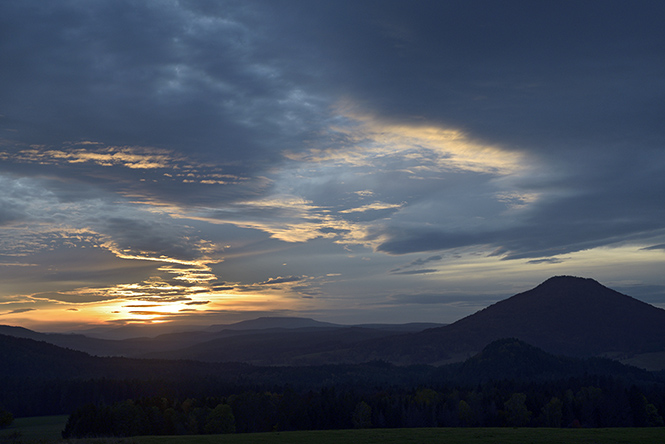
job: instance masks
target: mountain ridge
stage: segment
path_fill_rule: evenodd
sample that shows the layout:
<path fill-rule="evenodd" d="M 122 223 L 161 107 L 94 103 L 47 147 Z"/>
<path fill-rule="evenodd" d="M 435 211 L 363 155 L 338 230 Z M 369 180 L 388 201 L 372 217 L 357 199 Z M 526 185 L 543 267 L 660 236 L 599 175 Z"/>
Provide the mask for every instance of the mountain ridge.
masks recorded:
<path fill-rule="evenodd" d="M 400 365 L 424 364 L 437 365 L 463 361 L 481 351 L 487 344 L 502 338 L 515 338 L 554 354 L 580 357 L 605 356 L 654 370 L 665 369 L 665 311 L 604 286 L 593 279 L 570 276 L 555 276 L 528 290 L 497 302 L 452 324 L 430 328 L 431 324 L 376 324 L 364 326 L 347 326 L 294 317 L 267 317 L 201 330 L 166 334 L 151 338 L 137 338 L 118 341 L 89 338 L 85 336 L 37 333 L 20 327 L 0 327 L 0 333 L 8 332 L 101 356 L 143 357 L 167 359 L 190 359 L 209 362 L 245 362 L 257 365 L 310 365 L 365 362 L 380 360 Z"/>
<path fill-rule="evenodd" d="M 481 348 L 481 342 L 487 342 L 490 335 L 494 337 L 515 337 L 551 352 L 579 356 L 621 352 L 647 352 L 665 349 L 665 310 L 653 306 L 604 286 L 593 279 L 568 276 L 554 276 L 532 289 L 495 303 L 448 326 L 425 331 L 424 334 L 439 334 L 446 331 L 446 336 L 454 336 L 456 340 Z"/>
<path fill-rule="evenodd" d="M 359 344 L 352 349 L 329 354 L 327 358 L 332 362 L 346 358 L 351 362 L 360 362 L 370 359 L 382 359 L 399 364 L 443 364 L 462 361 L 480 351 L 492 341 L 503 338 L 517 338 L 551 353 L 580 357 L 609 356 L 627 362 L 642 362 L 634 357 L 654 355 L 647 365 L 653 369 L 665 369 L 665 310 L 653 306 L 608 288 L 593 279 L 570 276 L 555 276 L 531 289 L 495 303 L 449 325 L 400 336 L 378 339 Z"/>

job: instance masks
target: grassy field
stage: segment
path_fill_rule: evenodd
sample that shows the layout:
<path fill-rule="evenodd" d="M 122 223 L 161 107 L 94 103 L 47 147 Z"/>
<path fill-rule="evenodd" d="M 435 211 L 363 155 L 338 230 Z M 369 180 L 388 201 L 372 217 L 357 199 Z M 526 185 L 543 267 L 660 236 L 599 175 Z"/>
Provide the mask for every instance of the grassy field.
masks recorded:
<path fill-rule="evenodd" d="M 649 444 L 665 442 L 665 428 L 596 429 L 488 428 L 441 428 L 439 429 L 382 429 L 268 433 L 260 434 L 183 437 L 144 437 L 134 438 L 136 444 L 303 444 L 307 443 L 326 444 L 350 443 L 357 444 L 427 444 L 431 443 L 460 444 L 487 444 L 491 443 L 512 444 L 569 444 L 573 443 L 588 444 Z"/>
<path fill-rule="evenodd" d="M 383 429 L 283 432 L 251 434 L 185 436 L 151 436 L 124 438 L 69 440 L 68 444 L 303 444 L 307 443 L 326 444 L 352 443 L 357 444 L 433 444 L 437 443 L 454 444 L 486 444 L 490 443 L 513 444 L 568 444 L 572 443 L 587 444 L 648 444 L 665 442 L 665 428 L 564 429 L 525 428 L 424 428 L 420 429 Z M 17 444 L 46 443 L 60 441 L 60 433 L 64 426 L 68 416 L 50 416 L 34 418 L 20 418 L 15 420 L 11 427 L 0 431 L 0 443 Z"/>
<path fill-rule="evenodd" d="M 49 441 L 53 441 L 61 439 L 61 434 L 69 415 L 63 415 L 61 416 L 49 416 L 26 418 L 19 418 L 15 419 L 11 426 L 6 429 L 0 430 L 0 439 L 6 442 L 17 442 L 21 441 L 26 442 Z"/>

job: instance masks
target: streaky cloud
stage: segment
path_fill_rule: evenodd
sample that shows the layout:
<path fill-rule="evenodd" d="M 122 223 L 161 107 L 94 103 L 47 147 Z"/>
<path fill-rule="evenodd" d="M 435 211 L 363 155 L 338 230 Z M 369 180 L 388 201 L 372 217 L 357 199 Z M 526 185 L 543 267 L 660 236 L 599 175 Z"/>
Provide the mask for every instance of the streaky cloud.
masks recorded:
<path fill-rule="evenodd" d="M 425 274 L 434 273 L 438 271 L 437 269 L 421 269 L 417 270 L 395 271 L 391 271 L 390 274 L 397 275 L 410 275 Z"/>

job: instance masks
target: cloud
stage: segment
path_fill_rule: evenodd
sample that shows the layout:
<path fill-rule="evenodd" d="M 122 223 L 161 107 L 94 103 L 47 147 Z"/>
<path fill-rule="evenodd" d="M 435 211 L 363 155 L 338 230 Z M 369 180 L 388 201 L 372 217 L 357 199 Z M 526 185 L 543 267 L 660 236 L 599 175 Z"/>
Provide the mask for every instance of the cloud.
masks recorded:
<path fill-rule="evenodd" d="M 478 273 L 505 282 L 532 283 L 546 265 L 572 266 L 579 254 L 600 257 L 610 247 L 634 248 L 643 264 L 629 272 L 618 258 L 592 261 L 598 268 L 645 275 L 645 284 L 660 285 L 661 273 L 641 271 L 657 268 L 664 245 L 665 134 L 662 126 L 663 52 L 665 6 L 657 2 L 600 6 L 592 3 L 458 2 L 339 2 L 249 1 L 134 3 L 101 0 L 93 3 L 25 1 L 0 3 L 2 78 L 0 85 L 0 278 L 4 283 L 0 300 L 29 299 L 47 305 L 80 304 L 82 315 L 93 304 L 188 304 L 211 310 L 256 293 L 266 300 L 283 300 L 314 313 L 335 313 L 368 306 L 400 310 L 379 302 L 401 287 L 433 295 L 448 282 L 468 279 L 467 288 L 476 284 Z"/>
<path fill-rule="evenodd" d="M 662 303 L 665 292 L 665 285 L 656 285 L 634 284 L 621 284 L 617 286 L 613 286 L 613 288 L 620 292 L 650 303 Z"/>
<path fill-rule="evenodd" d="M 459 292 L 441 293 L 436 293 L 405 293 L 393 294 L 389 296 L 389 301 L 396 302 L 402 304 L 435 305 L 443 304 L 452 307 L 459 307 L 467 305 L 473 307 L 488 305 L 502 298 L 501 296 L 491 296 L 480 294 L 471 294 Z"/>
<path fill-rule="evenodd" d="M 426 274 L 433 273 L 439 271 L 436 269 L 421 269 L 417 270 L 395 271 L 391 271 L 390 274 L 397 275 L 409 275 Z"/>
<path fill-rule="evenodd" d="M 0 314 L 0 315 L 4 315 L 17 314 L 29 312 L 33 311 L 37 311 L 36 310 L 35 308 L 21 308 L 10 311 Z"/>
<path fill-rule="evenodd" d="M 48 292 L 32 294 L 30 297 L 32 299 L 43 300 L 66 303 L 85 304 L 109 300 L 114 298 L 104 294 L 88 293 L 84 292 Z"/>
<path fill-rule="evenodd" d="M 543 259 L 536 259 L 527 261 L 528 264 L 556 264 L 564 262 L 564 260 L 560 258 L 547 258 Z"/>
<path fill-rule="evenodd" d="M 401 271 L 409 268 L 422 266 L 431 262 L 435 262 L 443 260 L 443 256 L 439 255 L 435 255 L 425 258 L 420 258 L 413 261 L 406 265 L 390 270 L 390 274 L 419 274 L 417 273 L 401 273 Z M 428 272 L 437 271 L 435 270 L 429 270 Z"/>
<path fill-rule="evenodd" d="M 222 285 L 220 286 L 213 286 L 212 289 L 214 291 L 229 291 L 234 289 L 234 287 L 232 286 L 226 286 Z"/>
<path fill-rule="evenodd" d="M 149 311 L 145 310 L 147 311 L 130 311 L 129 313 L 133 315 L 148 316 L 162 316 L 166 314 L 164 312 L 156 311 Z"/>
<path fill-rule="evenodd" d="M 267 280 L 256 285 L 272 285 L 277 284 L 297 282 L 301 281 L 306 278 L 302 276 L 289 276 L 283 277 L 279 276 L 281 277 L 270 278 Z"/>

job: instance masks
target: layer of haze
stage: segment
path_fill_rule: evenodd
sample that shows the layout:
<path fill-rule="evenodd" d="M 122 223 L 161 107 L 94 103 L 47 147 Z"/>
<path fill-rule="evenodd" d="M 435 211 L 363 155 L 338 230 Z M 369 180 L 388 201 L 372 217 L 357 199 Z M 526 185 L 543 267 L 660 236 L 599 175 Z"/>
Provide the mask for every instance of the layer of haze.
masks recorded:
<path fill-rule="evenodd" d="M 665 5 L 654 1 L 252 1 L 22 0 L 0 4 L 0 323 L 45 330 L 69 330 L 89 325 L 171 321 L 189 325 L 226 323 L 259 316 L 301 316 L 341 323 L 388 322 L 451 322 L 503 298 L 531 288 L 552 275 L 585 276 L 657 306 L 665 306 Z"/>

